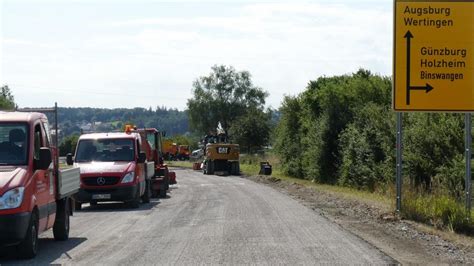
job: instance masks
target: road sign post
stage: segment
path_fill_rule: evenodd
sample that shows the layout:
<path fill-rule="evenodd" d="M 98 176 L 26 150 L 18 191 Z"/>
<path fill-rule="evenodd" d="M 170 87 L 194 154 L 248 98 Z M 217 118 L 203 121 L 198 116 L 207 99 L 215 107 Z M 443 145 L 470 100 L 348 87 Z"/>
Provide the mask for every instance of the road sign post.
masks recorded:
<path fill-rule="evenodd" d="M 394 109 L 397 113 L 397 211 L 401 210 L 402 164 L 402 117 L 400 112 L 422 111 L 429 112 L 454 112 L 465 113 L 466 129 L 465 150 L 466 162 L 466 209 L 470 215 L 471 205 L 471 112 L 474 112 L 474 0 L 394 0 L 394 45 L 393 90 L 392 101 Z"/>
<path fill-rule="evenodd" d="M 401 112 L 397 112 L 397 125 L 396 146 L 397 151 L 396 160 L 396 191 L 397 195 L 396 202 L 396 211 L 399 212 L 401 211 L 402 199 L 402 183 L 403 185 L 402 176 L 402 114 Z"/>
<path fill-rule="evenodd" d="M 471 129 L 472 131 L 471 115 L 472 114 L 469 113 L 465 114 L 465 161 L 466 166 L 465 187 L 465 201 L 466 206 L 467 218 L 470 219 L 471 205 L 471 197 L 472 199 L 471 190 L 471 166 L 472 144 L 472 140 Z"/>

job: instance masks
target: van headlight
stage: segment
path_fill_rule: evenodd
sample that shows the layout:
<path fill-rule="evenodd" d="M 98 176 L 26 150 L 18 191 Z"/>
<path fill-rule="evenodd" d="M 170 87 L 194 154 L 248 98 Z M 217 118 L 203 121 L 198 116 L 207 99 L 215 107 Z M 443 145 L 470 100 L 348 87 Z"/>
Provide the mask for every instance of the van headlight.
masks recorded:
<path fill-rule="evenodd" d="M 24 187 L 17 187 L 4 193 L 0 198 L 0 210 L 2 210 L 18 208 L 21 204 L 23 200 L 24 192 Z"/>
<path fill-rule="evenodd" d="M 135 175 L 135 173 L 134 172 L 130 172 L 128 173 L 123 177 L 121 182 L 122 184 L 127 183 L 129 183 L 133 182 Z"/>

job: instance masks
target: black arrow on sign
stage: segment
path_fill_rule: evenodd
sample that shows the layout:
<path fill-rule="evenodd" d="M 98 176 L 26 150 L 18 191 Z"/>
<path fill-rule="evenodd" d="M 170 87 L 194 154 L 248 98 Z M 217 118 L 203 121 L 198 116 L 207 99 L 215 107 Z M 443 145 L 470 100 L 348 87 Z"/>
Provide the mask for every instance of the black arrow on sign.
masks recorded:
<path fill-rule="evenodd" d="M 410 87 L 410 90 L 425 90 L 426 94 L 427 93 L 434 89 L 434 87 L 433 87 L 427 83 L 426 86 L 414 86 Z"/>
<path fill-rule="evenodd" d="M 412 90 L 425 90 L 426 93 L 428 93 L 435 88 L 428 84 L 425 85 L 427 86 L 411 86 L 410 82 L 411 74 L 411 39 L 414 38 L 414 37 L 410 31 L 407 31 L 407 32 L 404 37 L 405 38 L 407 39 L 407 69 L 406 98 L 406 104 L 410 106 L 410 94 Z"/>

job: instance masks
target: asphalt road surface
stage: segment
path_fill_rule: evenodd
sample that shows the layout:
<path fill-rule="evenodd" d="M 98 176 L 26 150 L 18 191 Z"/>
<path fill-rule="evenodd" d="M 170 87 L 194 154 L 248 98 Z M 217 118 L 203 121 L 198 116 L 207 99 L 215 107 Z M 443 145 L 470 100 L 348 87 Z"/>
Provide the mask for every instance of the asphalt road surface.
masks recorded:
<path fill-rule="evenodd" d="M 50 231 L 41 235 L 39 255 L 34 259 L 27 261 L 16 260 L 11 251 L 3 250 L 0 256 L 0 264 L 18 263 L 53 264 L 117 264 L 130 265 L 159 264 L 310 264 L 384 264 L 396 262 L 369 244 L 285 195 L 270 188 L 239 177 L 206 176 L 199 172 L 188 170 L 176 170 L 179 184 L 172 189 L 167 199 L 155 199 L 149 204 L 144 204 L 138 209 L 132 210 L 118 203 L 106 203 L 93 207 L 86 206 L 72 217 L 70 239 L 65 242 L 55 242 Z"/>

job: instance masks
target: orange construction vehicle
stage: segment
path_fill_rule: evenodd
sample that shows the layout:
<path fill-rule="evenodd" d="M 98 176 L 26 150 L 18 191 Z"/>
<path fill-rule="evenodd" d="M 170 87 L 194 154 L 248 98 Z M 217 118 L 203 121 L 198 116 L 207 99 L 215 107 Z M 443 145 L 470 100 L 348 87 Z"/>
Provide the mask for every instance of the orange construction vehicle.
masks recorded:
<path fill-rule="evenodd" d="M 155 168 L 155 173 L 151 180 L 151 188 L 153 197 L 159 196 L 161 197 L 165 197 L 167 192 L 169 189 L 169 185 L 177 183 L 176 179 L 176 175 L 174 171 L 169 171 L 168 166 L 164 164 L 164 160 L 162 152 L 162 133 L 155 128 L 144 128 L 138 129 L 127 124 L 126 128 L 126 132 L 134 132 L 140 135 L 142 140 L 141 145 L 142 151 L 146 152 L 147 162 L 154 162 Z"/>
<path fill-rule="evenodd" d="M 180 160 L 189 160 L 190 158 L 190 152 L 189 145 L 179 145 L 178 148 L 178 152 L 177 159 Z"/>
<path fill-rule="evenodd" d="M 162 143 L 163 144 L 161 148 L 162 153 L 165 160 L 175 160 L 177 159 L 178 151 L 178 145 L 171 140 L 169 139 L 165 139 L 167 140 L 163 140 Z"/>

